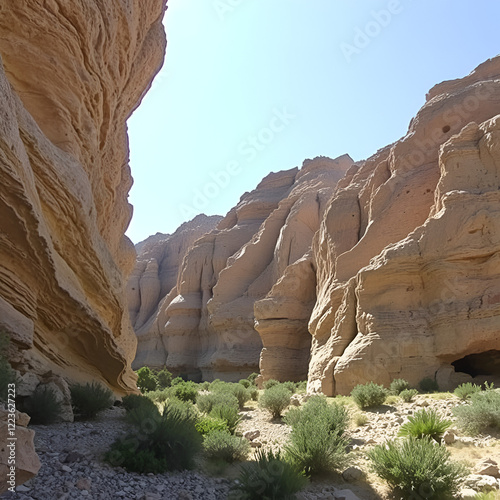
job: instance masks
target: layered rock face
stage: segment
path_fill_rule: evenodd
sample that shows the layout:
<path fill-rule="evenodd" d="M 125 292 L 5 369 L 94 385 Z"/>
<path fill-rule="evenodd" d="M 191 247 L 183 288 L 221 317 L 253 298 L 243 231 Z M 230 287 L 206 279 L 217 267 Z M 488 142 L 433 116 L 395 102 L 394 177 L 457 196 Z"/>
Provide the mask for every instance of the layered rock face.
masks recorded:
<path fill-rule="evenodd" d="M 309 324 L 312 340 L 308 389 L 329 394 L 346 394 L 357 384 L 372 381 L 387 384 L 394 378 L 402 377 L 415 384 L 425 376 L 436 377 L 442 388 L 448 388 L 475 375 L 491 379 L 500 376 L 500 316 L 499 235 L 500 213 L 500 114 L 500 57 L 483 63 L 470 75 L 462 79 L 437 85 L 428 94 L 426 103 L 412 122 L 404 138 L 351 169 L 339 184 L 329 204 L 313 245 L 317 284 L 317 299 Z"/>
<path fill-rule="evenodd" d="M 63 375 L 69 381 L 98 379 L 122 394 L 135 388 L 134 376 L 130 366 L 135 354 L 136 340 L 129 322 L 124 296 L 124 283 L 134 264 L 135 254 L 133 244 L 123 235 L 132 214 L 126 197 L 132 182 L 128 165 L 126 120 L 141 99 L 162 62 L 166 42 L 161 21 L 164 13 L 164 0 L 117 0 L 70 2 L 55 0 L 36 2 L 0 0 L 0 157 L 0 327 L 8 331 L 13 341 L 12 364 L 22 373 Z"/>
<path fill-rule="evenodd" d="M 314 288 L 310 251 L 313 235 L 318 230 L 322 214 L 336 184 L 353 163 L 347 155 L 335 160 L 319 158 L 305 162 L 302 168 L 270 174 L 250 193 L 246 193 L 214 230 L 198 240 L 187 253 L 180 271 L 176 290 L 167 299 L 169 303 L 162 320 L 163 326 L 161 333 L 167 354 L 166 366 L 176 373 L 183 373 L 195 378 L 212 379 L 218 377 L 226 379 L 237 379 L 257 370 L 263 342 L 255 327 L 261 332 L 266 346 L 273 352 L 273 338 L 267 335 L 269 324 L 279 322 L 283 314 L 278 308 L 293 309 L 291 316 L 280 323 L 285 336 L 302 338 L 290 342 L 290 352 L 296 352 L 303 375 L 307 372 L 307 361 L 311 337 L 307 333 L 307 316 L 314 304 L 305 304 L 295 311 L 295 306 L 302 296 L 287 299 L 288 285 L 301 279 L 309 281 L 303 295 L 309 298 L 310 287 Z M 279 305 L 261 304 L 258 315 L 254 311 L 254 304 L 264 298 L 271 290 L 280 301 Z M 293 271 L 287 271 L 290 265 L 300 260 Z M 273 287 L 284 276 L 284 285 Z"/>
<path fill-rule="evenodd" d="M 187 252 L 197 239 L 214 229 L 221 220 L 222 216 L 211 216 L 199 215 L 191 221 L 180 226 L 174 234 L 168 235 L 159 233 L 136 245 L 138 254 L 135 268 L 131 274 L 127 287 L 128 302 L 130 318 L 138 339 L 137 353 L 132 367 L 148 366 L 158 368 L 165 366 L 167 355 L 163 341 L 163 333 L 166 321 L 165 312 L 171 301 L 177 294 L 177 278 L 184 258 Z"/>

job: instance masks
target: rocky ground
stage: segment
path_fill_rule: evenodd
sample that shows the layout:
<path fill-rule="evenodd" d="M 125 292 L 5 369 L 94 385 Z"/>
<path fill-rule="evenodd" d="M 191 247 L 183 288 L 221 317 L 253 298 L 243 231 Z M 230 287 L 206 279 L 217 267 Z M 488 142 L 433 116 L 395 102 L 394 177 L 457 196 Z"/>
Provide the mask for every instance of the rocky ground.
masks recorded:
<path fill-rule="evenodd" d="M 114 468 L 103 462 L 102 456 L 116 438 L 127 433 L 127 423 L 123 420 L 124 410 L 115 407 L 103 413 L 97 420 L 90 422 L 63 423 L 49 426 L 31 426 L 36 432 L 35 442 L 42 464 L 40 474 L 19 488 L 15 495 L 8 494 L 3 497 L 24 500 L 122 499 L 139 500 L 214 500 L 225 499 L 238 472 L 238 466 L 231 466 L 223 471 L 211 469 L 200 461 L 200 472 L 180 472 L 157 475 L 144 475 L 129 473 L 120 468 Z M 299 500 L 343 499 L 348 500 L 391 499 L 387 487 L 370 473 L 364 452 L 375 444 L 394 437 L 409 416 L 423 407 L 433 408 L 453 421 L 452 408 L 461 402 L 452 395 L 419 395 L 413 403 L 404 403 L 398 400 L 372 411 L 361 412 L 346 398 L 338 399 L 349 406 L 353 418 L 350 430 L 351 466 L 340 474 L 314 481 L 298 496 Z M 446 444 L 454 459 L 467 461 L 472 473 L 464 483 L 461 498 L 473 498 L 474 491 L 499 491 L 500 440 L 498 435 L 484 435 L 473 438 L 462 435 L 454 426 L 445 435 Z M 273 419 L 254 402 L 250 402 L 243 411 L 239 432 L 250 437 L 253 448 L 270 447 L 277 449 L 285 443 L 290 430 L 280 419 Z"/>

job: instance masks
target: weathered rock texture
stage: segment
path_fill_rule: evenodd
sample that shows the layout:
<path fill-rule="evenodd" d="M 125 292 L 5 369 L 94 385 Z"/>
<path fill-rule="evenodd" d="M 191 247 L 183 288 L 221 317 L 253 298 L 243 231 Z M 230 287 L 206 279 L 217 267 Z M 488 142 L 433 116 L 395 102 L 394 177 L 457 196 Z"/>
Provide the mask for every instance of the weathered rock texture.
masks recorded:
<path fill-rule="evenodd" d="M 371 381 L 386 384 L 399 376 L 415 384 L 425 376 L 436 377 L 444 389 L 469 375 L 500 376 L 500 280 L 498 263 L 500 258 L 500 115 L 500 61 L 500 57 L 480 65 L 470 76 L 438 85 L 428 94 L 426 103 L 413 120 L 405 137 L 352 168 L 338 186 L 329 204 L 313 245 L 317 283 L 317 299 L 309 324 L 312 340 L 308 388 L 330 394 L 347 393 L 357 384 Z"/>
<path fill-rule="evenodd" d="M 148 366 L 158 368 L 165 366 L 167 355 L 163 342 L 163 331 L 166 323 L 165 312 L 173 297 L 177 295 L 177 279 L 184 257 L 189 249 L 197 239 L 214 229 L 223 217 L 199 215 L 191 221 L 180 226 L 174 234 L 170 235 L 158 233 L 135 246 L 138 254 L 135 268 L 131 274 L 127 287 L 127 292 L 130 317 L 138 339 L 137 355 L 132 367 Z"/>
<path fill-rule="evenodd" d="M 132 214 L 126 197 L 132 182 L 128 165 L 126 120 L 141 99 L 163 60 L 165 40 L 162 22 L 165 0 L 87 0 L 76 2 L 53 0 L 38 2 L 0 0 L 0 307 L 0 326 L 9 332 L 13 340 L 12 363 L 21 373 L 32 372 L 42 375 L 51 370 L 69 380 L 101 379 L 120 394 L 136 387 L 130 366 L 135 354 L 136 340 L 129 322 L 124 295 L 124 281 L 134 265 L 135 252 L 132 243 L 123 235 Z"/>
<path fill-rule="evenodd" d="M 314 304 L 315 281 L 310 252 L 313 235 L 319 228 L 322 214 L 336 184 L 353 162 L 347 155 L 335 160 L 321 158 L 305 161 L 303 168 L 270 174 L 250 193 L 246 193 L 215 229 L 197 240 L 186 254 L 175 286 L 162 301 L 158 308 L 144 306 L 144 311 L 155 310 L 153 324 L 145 329 L 154 333 L 156 345 L 162 340 L 157 357 L 150 364 L 157 367 L 166 355 L 166 366 L 175 373 L 184 373 L 193 377 L 236 379 L 257 370 L 263 344 L 273 357 L 280 357 L 275 345 L 280 345 L 275 336 L 267 334 L 270 326 L 280 324 L 282 343 L 287 343 L 288 354 L 297 357 L 294 369 L 285 368 L 292 378 L 306 377 L 311 338 L 307 331 L 307 323 Z M 168 288 L 159 285 L 157 265 L 153 259 L 141 264 L 141 280 L 147 280 L 147 304 L 154 304 L 158 296 L 163 297 Z M 131 295 L 131 315 L 142 325 L 149 312 L 141 316 L 138 300 Z M 275 299 L 260 304 L 258 323 L 254 312 L 254 304 L 270 292 Z M 284 318 L 282 308 L 294 311 Z M 130 286 L 137 289 L 137 276 Z M 148 352 L 149 359 L 154 355 L 149 344 Z M 296 296 L 288 289 L 296 286 Z"/>

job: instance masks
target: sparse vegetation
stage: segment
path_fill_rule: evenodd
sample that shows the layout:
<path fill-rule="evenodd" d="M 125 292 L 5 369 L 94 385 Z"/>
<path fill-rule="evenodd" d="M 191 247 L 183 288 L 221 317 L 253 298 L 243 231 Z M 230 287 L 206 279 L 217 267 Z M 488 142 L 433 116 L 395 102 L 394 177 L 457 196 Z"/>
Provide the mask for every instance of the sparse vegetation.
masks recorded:
<path fill-rule="evenodd" d="M 138 428 L 136 432 L 131 433 L 123 439 L 116 440 L 104 457 L 111 465 L 123 467 L 128 470 L 141 473 L 159 473 L 169 470 L 179 470 L 192 468 L 194 457 L 201 449 L 202 438 L 195 427 L 195 418 L 177 407 L 170 405 L 166 405 L 161 415 L 156 407 L 147 409 L 145 405 L 131 410 L 130 416 L 139 411 L 142 412 L 141 419 L 137 418 L 132 420 Z"/>
<path fill-rule="evenodd" d="M 410 388 L 409 382 L 403 379 L 396 379 L 391 382 L 389 389 L 391 394 L 398 395 L 402 392 L 402 391 L 407 390 Z"/>
<path fill-rule="evenodd" d="M 419 383 L 419 387 L 422 392 L 426 393 L 430 393 L 439 391 L 439 387 L 436 381 L 436 380 L 433 379 L 429 377 L 424 377 Z"/>
<path fill-rule="evenodd" d="M 204 437 L 203 447 L 208 458 L 213 459 L 221 459 L 228 463 L 245 460 L 250 450 L 250 445 L 248 441 L 241 437 L 233 435 L 227 430 L 214 430 Z"/>
<path fill-rule="evenodd" d="M 344 406 L 335 404 L 328 404 L 325 398 L 318 396 L 311 398 L 301 409 L 291 409 L 285 418 L 285 422 L 292 426 L 289 444 L 285 447 L 287 459 L 308 476 L 336 470 L 345 465 L 347 456 L 346 451 L 347 440 L 344 435 L 349 421 L 348 411 Z"/>
<path fill-rule="evenodd" d="M 378 445 L 368 452 L 368 456 L 371 461 L 373 471 L 382 479 L 386 481 L 396 492 L 406 498 L 417 498 L 436 499 L 455 498 L 460 482 L 467 472 L 464 466 L 450 460 L 450 454 L 444 446 L 437 445 L 429 438 L 418 439 L 412 437 L 399 441 L 389 441 L 382 445 Z"/>
<path fill-rule="evenodd" d="M 463 383 L 458 386 L 454 391 L 454 395 L 458 397 L 462 400 L 467 400 L 473 394 L 481 391 L 481 387 L 478 385 L 470 383 Z"/>
<path fill-rule="evenodd" d="M 93 383 L 80 384 L 76 384 L 70 387 L 72 404 L 75 412 L 85 418 L 92 418 L 96 417 L 98 413 L 112 406 L 114 401 L 114 397 L 112 391 L 108 388 L 97 382 L 91 382 Z"/>
<path fill-rule="evenodd" d="M 137 381 L 137 385 L 140 391 L 144 394 L 150 391 L 155 391 L 158 387 L 158 380 L 154 372 L 148 367 L 141 367 L 136 373 L 138 377 Z"/>
<path fill-rule="evenodd" d="M 382 385 L 378 385 L 373 382 L 362 385 L 357 385 L 351 392 L 351 396 L 357 405 L 362 409 L 378 406 L 383 404 L 389 392 Z"/>
<path fill-rule="evenodd" d="M 418 395 L 418 391 L 415 389 L 406 389 L 408 390 L 403 390 L 399 395 L 399 396 L 403 401 L 407 403 L 412 402 L 414 397 Z"/>
<path fill-rule="evenodd" d="M 229 496 L 230 499 L 246 500 L 279 499 L 292 499 L 296 493 L 305 487 L 308 481 L 304 473 L 298 468 L 284 459 L 279 452 L 275 453 L 271 450 L 265 451 L 259 450 L 256 455 L 256 460 L 242 465 L 238 481 Z"/>
<path fill-rule="evenodd" d="M 279 383 L 278 385 L 274 385 L 264 391 L 259 401 L 259 406 L 271 412 L 272 418 L 277 418 L 281 417 L 282 412 L 287 408 L 290 403 L 291 395 L 290 391 Z"/>
<path fill-rule="evenodd" d="M 408 417 L 408 422 L 401 426 L 399 433 L 400 436 L 411 436 L 420 439 L 427 436 L 439 442 L 447 428 L 451 426 L 452 422 L 440 417 L 435 410 L 423 409 Z"/>
<path fill-rule="evenodd" d="M 458 426 L 465 432 L 469 434 L 474 435 L 485 430 L 489 427 L 493 427 L 500 428 L 500 393 L 495 390 L 485 390 L 487 391 L 475 392 L 470 395 L 468 403 L 458 406 L 453 409 L 453 413 L 457 419 Z"/>
<path fill-rule="evenodd" d="M 57 395 L 53 388 L 47 385 L 38 386 L 33 395 L 26 400 L 26 410 L 31 418 L 31 423 L 45 425 L 57 422 L 60 417 L 62 409 L 62 402 L 57 397 Z"/>

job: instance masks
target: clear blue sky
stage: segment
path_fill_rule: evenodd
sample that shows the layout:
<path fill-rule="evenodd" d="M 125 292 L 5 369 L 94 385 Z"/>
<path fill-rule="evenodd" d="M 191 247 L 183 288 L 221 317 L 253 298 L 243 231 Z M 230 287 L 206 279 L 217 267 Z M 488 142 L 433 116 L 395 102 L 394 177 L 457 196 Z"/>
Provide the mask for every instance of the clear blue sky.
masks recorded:
<path fill-rule="evenodd" d="M 165 62 L 150 91 L 128 122 L 129 127 L 131 168 L 135 182 L 130 194 L 135 213 L 127 234 L 136 243 L 157 232 L 171 233 L 183 222 L 200 213 L 223 215 L 236 204 L 243 193 L 252 190 L 268 172 L 301 166 L 304 159 L 322 155 L 334 157 L 347 153 L 356 160 L 367 158 L 377 150 L 404 135 L 411 119 L 425 102 L 425 94 L 435 83 L 464 76 L 483 61 L 500 53 L 500 3 L 495 0 L 390 0 L 300 0 L 170 0 L 165 22 L 168 43 Z"/>

